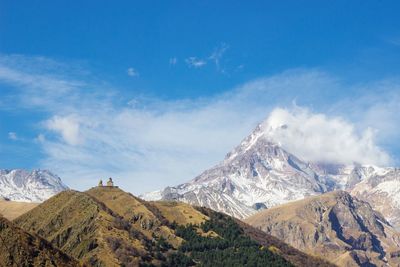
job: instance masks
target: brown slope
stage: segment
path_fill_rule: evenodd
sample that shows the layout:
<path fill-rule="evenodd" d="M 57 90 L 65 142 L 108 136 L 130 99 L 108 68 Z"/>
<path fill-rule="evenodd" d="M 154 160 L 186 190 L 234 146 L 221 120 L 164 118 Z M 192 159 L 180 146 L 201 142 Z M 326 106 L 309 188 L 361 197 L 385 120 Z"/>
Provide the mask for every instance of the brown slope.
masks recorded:
<path fill-rule="evenodd" d="M 104 203 L 108 207 L 138 227 L 142 227 L 145 234 L 149 233 L 153 235 L 163 235 L 169 242 L 175 238 L 181 238 L 175 236 L 174 231 L 168 227 L 170 223 L 175 222 L 180 225 L 194 224 L 199 225 L 203 222 L 210 219 L 211 214 L 215 214 L 216 212 L 206 208 L 197 208 L 183 202 L 169 201 L 160 201 L 148 202 L 129 194 L 118 188 L 96 187 L 87 191 L 87 193 Z M 297 266 L 306 266 L 310 267 L 325 266 L 334 266 L 334 265 L 318 258 L 310 256 L 288 245 L 276 238 L 252 227 L 236 219 L 236 221 L 248 236 L 257 242 L 267 247 L 276 248 L 283 257 Z M 166 230 L 160 232 L 160 228 L 165 227 Z M 148 228 L 150 224 L 152 228 Z"/>
<path fill-rule="evenodd" d="M 116 187 L 96 187 L 86 191 L 86 193 L 106 205 L 107 207 L 120 216 L 130 224 L 132 228 L 141 233 L 148 239 L 163 237 L 176 248 L 181 244 L 182 239 L 176 236 L 173 230 L 168 227 L 169 222 L 153 204 L 142 200 Z"/>
<path fill-rule="evenodd" d="M 391 266 L 398 266 L 400 259 L 396 256 L 400 249 L 399 235 L 386 221 L 380 214 L 372 210 L 369 204 L 353 198 L 347 193 L 342 191 L 337 191 L 278 206 L 261 212 L 247 219 L 247 223 L 266 232 L 307 253 L 313 254 L 327 259 L 340 266 L 356 266 L 372 264 L 378 266 L 383 266 L 387 263 Z"/>
<path fill-rule="evenodd" d="M 58 249 L 53 247 L 49 242 L 38 236 L 33 234 L 30 234 L 17 227 L 6 219 L 0 216 L 0 266 L 16 266 L 20 267 L 27 266 L 79 266 L 78 261 L 65 254 Z"/>
<path fill-rule="evenodd" d="M 21 202 L 2 200 L 0 198 L 0 214 L 4 217 L 9 220 L 12 220 L 27 212 L 32 209 L 38 205 L 38 203 Z"/>

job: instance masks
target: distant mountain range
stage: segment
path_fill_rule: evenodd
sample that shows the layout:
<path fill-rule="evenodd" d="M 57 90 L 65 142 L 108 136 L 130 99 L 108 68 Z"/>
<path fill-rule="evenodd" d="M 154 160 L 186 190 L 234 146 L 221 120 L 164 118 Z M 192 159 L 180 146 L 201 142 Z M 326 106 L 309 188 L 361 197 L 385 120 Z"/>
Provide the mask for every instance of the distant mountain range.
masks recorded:
<path fill-rule="evenodd" d="M 141 197 L 148 200 L 176 200 L 217 210 L 241 219 L 246 218 L 260 210 L 303 198 L 336 190 L 345 190 L 362 199 L 371 201 L 373 208 L 381 212 L 393 225 L 400 227 L 400 169 L 392 168 L 381 168 L 376 166 L 355 164 L 347 165 L 307 162 L 286 150 L 269 138 L 271 129 L 266 125 L 261 124 L 234 149 L 228 153 L 223 161 L 214 167 L 204 172 L 189 182 L 142 195 Z"/>
<path fill-rule="evenodd" d="M 68 187 L 62 183 L 61 179 L 56 175 L 46 170 L 38 170 L 28 171 L 20 169 L 16 169 L 12 170 L 0 170 L 0 198 L 16 201 L 31 202 L 41 202 L 62 191 L 68 189 Z"/>

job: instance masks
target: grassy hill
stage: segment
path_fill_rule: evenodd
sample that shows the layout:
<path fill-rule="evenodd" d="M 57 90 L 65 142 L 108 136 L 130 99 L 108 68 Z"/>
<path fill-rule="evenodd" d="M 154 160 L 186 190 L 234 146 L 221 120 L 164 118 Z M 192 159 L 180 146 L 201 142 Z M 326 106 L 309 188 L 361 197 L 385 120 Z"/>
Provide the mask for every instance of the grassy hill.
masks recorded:
<path fill-rule="evenodd" d="M 15 223 L 27 231 L 38 233 L 63 251 L 81 260 L 83 264 L 95 266 L 235 266 L 332 266 L 327 263 L 292 248 L 264 233 L 260 234 L 257 230 L 235 220 L 229 216 L 206 209 L 196 208 L 184 203 L 174 202 L 146 202 L 117 188 L 105 187 L 95 187 L 86 192 L 68 191 L 62 192 L 16 219 Z"/>
<path fill-rule="evenodd" d="M 51 245 L 49 242 L 34 234 L 30 234 L 17 227 L 5 218 L 0 216 L 0 266 L 16 266 L 20 267 L 29 266 L 73 266 L 79 266 L 79 262 Z"/>

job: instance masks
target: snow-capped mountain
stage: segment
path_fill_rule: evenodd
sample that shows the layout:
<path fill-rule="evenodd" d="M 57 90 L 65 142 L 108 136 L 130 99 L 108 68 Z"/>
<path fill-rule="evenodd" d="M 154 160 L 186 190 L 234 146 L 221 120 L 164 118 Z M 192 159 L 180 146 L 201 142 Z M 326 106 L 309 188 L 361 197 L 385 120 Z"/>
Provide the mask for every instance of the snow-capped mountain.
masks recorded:
<path fill-rule="evenodd" d="M 302 161 L 294 155 L 286 151 L 279 145 L 268 140 L 264 134 L 263 128 L 260 124 L 252 134 L 242 141 L 240 145 L 230 152 L 220 164 L 204 172 L 190 182 L 173 187 L 168 187 L 161 191 L 149 193 L 142 196 L 146 199 L 180 200 L 195 205 L 205 206 L 241 218 L 245 218 L 261 209 L 304 198 L 306 196 L 318 194 L 333 190 L 337 184 L 329 175 L 319 175 L 310 164 Z"/>
<path fill-rule="evenodd" d="M 191 181 L 174 187 L 168 187 L 162 190 L 145 194 L 141 197 L 148 200 L 177 200 L 196 205 L 203 206 L 232 215 L 238 218 L 245 218 L 255 213 L 259 210 L 292 201 L 338 189 L 352 191 L 355 196 L 362 196 L 361 192 L 368 193 L 370 187 L 364 186 L 365 190 L 358 189 L 363 183 L 374 187 L 381 192 L 383 187 L 379 186 L 391 172 L 390 177 L 400 184 L 400 171 L 392 172 L 386 168 L 380 168 L 373 166 L 363 166 L 355 164 L 349 166 L 334 164 L 309 163 L 300 159 L 286 150 L 279 144 L 272 142 L 268 136 L 268 131 L 274 131 L 260 124 L 241 144 L 230 152 L 221 163 L 210 169 L 205 171 Z M 396 209 L 400 210 L 400 190 L 400 189 L 390 191 L 392 195 L 397 195 L 399 200 Z"/>
<path fill-rule="evenodd" d="M 400 169 L 396 168 L 378 168 L 370 166 L 364 171 L 367 171 L 368 175 L 358 183 L 351 188 L 348 189 L 351 194 L 362 200 L 369 202 L 374 209 L 382 213 L 389 222 L 398 229 L 400 229 Z"/>
<path fill-rule="evenodd" d="M 30 172 L 19 169 L 15 169 L 13 170 L 0 170 L 0 197 L 14 201 L 33 202 L 41 202 L 62 191 L 69 188 L 65 185 L 64 185 L 59 177 L 46 170 L 34 170 Z"/>

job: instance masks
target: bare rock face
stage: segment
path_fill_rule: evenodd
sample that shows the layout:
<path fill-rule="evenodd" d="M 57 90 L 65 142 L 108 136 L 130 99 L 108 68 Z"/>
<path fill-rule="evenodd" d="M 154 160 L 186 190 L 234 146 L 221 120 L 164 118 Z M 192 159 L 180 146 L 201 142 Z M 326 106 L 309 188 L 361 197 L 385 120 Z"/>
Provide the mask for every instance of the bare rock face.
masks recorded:
<path fill-rule="evenodd" d="M 400 169 L 392 168 L 384 168 L 363 180 L 348 190 L 355 196 L 358 198 L 369 202 L 373 208 L 383 214 L 390 223 L 399 230 L 400 228 Z"/>
<path fill-rule="evenodd" d="M 302 200 L 293 202 L 262 211 L 248 218 L 246 222 L 280 239 L 301 250 L 327 259 L 340 266 L 397 266 L 400 262 L 399 254 L 400 250 L 400 242 L 399 235 L 384 218 L 380 213 L 374 211 L 368 203 L 354 198 L 348 193 L 343 191 L 337 191 L 311 197 Z"/>

